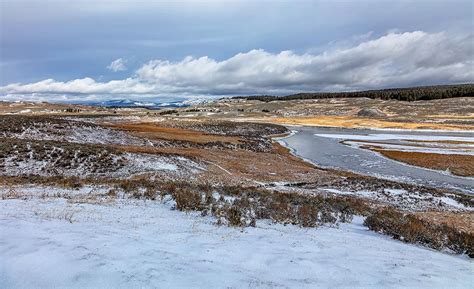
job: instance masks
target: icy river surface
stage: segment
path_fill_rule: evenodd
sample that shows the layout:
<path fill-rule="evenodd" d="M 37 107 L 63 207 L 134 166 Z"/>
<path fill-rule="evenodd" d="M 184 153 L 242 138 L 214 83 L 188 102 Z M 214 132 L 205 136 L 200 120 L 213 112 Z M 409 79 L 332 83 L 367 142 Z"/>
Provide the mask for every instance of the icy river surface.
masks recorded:
<path fill-rule="evenodd" d="M 308 127 L 288 127 L 295 132 L 288 137 L 278 140 L 283 144 L 293 150 L 295 154 L 321 167 L 328 167 L 351 171 L 366 175 L 370 175 L 393 180 L 424 185 L 441 188 L 460 190 L 470 193 L 474 193 L 474 178 L 454 176 L 447 172 L 421 168 L 405 164 L 388 159 L 375 152 L 360 148 L 358 144 L 363 143 L 385 143 L 380 146 L 395 146 L 400 150 L 405 150 L 409 151 L 414 148 L 419 151 L 420 149 L 414 146 L 405 145 L 406 141 L 415 142 L 420 141 L 424 142 L 429 141 L 433 142 L 451 140 L 470 143 L 474 143 L 474 132 L 415 131 L 381 130 L 348 129 L 340 128 Z M 447 148 L 427 147 L 421 149 L 430 152 L 452 153 L 470 155 L 474 153 L 474 145 L 465 145 L 458 149 L 447 146 Z"/>

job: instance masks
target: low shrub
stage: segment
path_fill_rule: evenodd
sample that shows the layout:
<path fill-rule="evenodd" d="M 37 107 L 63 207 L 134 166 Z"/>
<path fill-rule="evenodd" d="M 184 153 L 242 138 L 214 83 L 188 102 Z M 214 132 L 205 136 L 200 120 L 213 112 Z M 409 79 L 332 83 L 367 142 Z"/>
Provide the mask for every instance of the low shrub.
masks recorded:
<path fill-rule="evenodd" d="M 427 221 L 423 220 L 412 214 L 403 213 L 392 208 L 384 208 L 379 210 L 367 217 L 364 223 L 371 230 L 389 235 L 396 239 L 411 243 L 417 243 L 439 250 L 446 248 L 460 254 L 467 254 L 469 257 L 474 258 L 474 235 L 471 233 L 460 231 L 452 227 L 445 224 L 434 224 Z"/>
<path fill-rule="evenodd" d="M 117 187 L 135 198 L 154 199 L 159 196 L 163 198 L 168 195 L 176 202 L 175 209 L 182 211 L 200 211 L 202 215 L 211 215 L 216 217 L 218 224 L 226 224 L 232 226 L 255 226 L 257 219 L 268 219 L 278 223 L 298 225 L 304 227 L 314 227 L 324 224 L 332 224 L 351 221 L 353 214 L 367 214 L 371 207 L 362 200 L 346 196 L 330 196 L 289 193 L 283 193 L 260 188 L 235 186 L 212 186 L 208 184 L 197 184 L 185 182 L 161 182 L 157 181 L 129 179 L 121 181 Z"/>
<path fill-rule="evenodd" d="M 135 181 L 127 179 L 126 180 L 120 181 L 118 185 L 120 189 L 127 193 L 133 193 L 137 191 L 141 187 L 139 183 Z"/>
<path fill-rule="evenodd" d="M 236 186 L 212 188 L 208 186 L 203 187 L 178 184 L 170 184 L 166 186 L 169 193 L 175 200 L 177 209 L 186 211 L 191 210 L 201 211 L 205 215 L 209 212 L 218 219 L 219 224 L 227 224 L 231 226 L 255 226 L 256 219 L 269 219 L 277 223 L 298 225 L 304 227 L 314 227 L 324 224 L 333 224 L 339 222 L 347 222 L 351 220 L 354 213 L 363 214 L 370 209 L 363 201 L 348 197 L 312 195 L 303 195 L 292 193 L 286 193 L 274 192 L 258 188 L 245 188 Z M 218 195 L 214 198 L 213 193 Z"/>
<path fill-rule="evenodd" d="M 178 112 L 177 110 L 167 110 L 159 112 L 159 115 L 167 115 L 174 114 Z"/>
<path fill-rule="evenodd" d="M 175 199 L 176 203 L 176 208 L 181 211 L 191 211 L 189 210 L 201 211 L 203 208 L 202 196 L 199 191 L 190 190 L 186 188 L 178 188 L 173 192 L 172 197 Z"/>

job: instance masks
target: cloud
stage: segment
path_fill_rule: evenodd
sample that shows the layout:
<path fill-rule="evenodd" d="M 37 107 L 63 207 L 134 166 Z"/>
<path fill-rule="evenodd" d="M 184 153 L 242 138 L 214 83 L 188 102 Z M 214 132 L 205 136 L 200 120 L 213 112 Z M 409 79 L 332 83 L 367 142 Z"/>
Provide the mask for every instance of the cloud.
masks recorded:
<path fill-rule="evenodd" d="M 125 62 L 122 58 L 118 58 L 110 63 L 106 68 L 114 72 L 124 71 L 127 70 L 126 65 L 125 67 Z"/>
<path fill-rule="evenodd" d="M 362 89 L 384 87 L 396 85 L 410 85 L 428 83 L 432 81 L 454 82 L 473 81 L 472 64 L 473 47 L 469 44 L 473 37 L 455 38 L 442 33 L 432 34 L 418 31 L 410 33 L 389 34 L 376 39 L 363 42 L 353 47 L 323 52 L 319 54 L 297 54 L 291 51 L 285 51 L 275 54 L 260 50 L 253 50 L 246 53 L 240 53 L 226 60 L 218 61 L 205 57 L 196 58 L 188 57 L 177 63 L 159 60 L 150 61 L 136 72 L 139 78 L 150 83 L 156 83 L 185 90 L 211 94 L 220 93 L 273 93 L 297 91 L 311 91 L 342 89 Z"/>
<path fill-rule="evenodd" d="M 135 93 L 137 94 L 153 92 L 153 87 L 145 83 L 141 83 L 138 79 L 133 78 L 129 78 L 122 80 L 115 80 L 107 82 L 97 82 L 90 78 L 84 78 L 82 79 L 78 79 L 66 82 L 59 82 L 52 79 L 49 79 L 30 84 L 12 84 L 2 87 L 2 91 L 6 91 L 10 93 L 27 93 L 31 92 L 36 93 L 57 93 L 61 94 L 68 93 L 75 94 L 73 93 L 86 94 L 104 94 L 127 93 Z"/>
<path fill-rule="evenodd" d="M 107 82 L 98 82 L 90 78 L 79 79 L 66 82 L 59 82 L 51 79 L 29 84 L 11 84 L 0 88 L 0 94 L 21 98 L 25 96 L 59 95 L 73 99 L 79 94 L 108 98 L 124 94 L 156 96 L 175 94 L 189 96 L 218 95 L 267 94 L 284 94 L 308 91 L 326 91 L 355 90 L 420 85 L 472 82 L 474 78 L 473 35 L 452 35 L 445 33 L 428 33 L 421 31 L 400 33 L 390 33 L 375 39 L 361 38 L 360 42 L 349 47 L 334 48 L 315 54 L 308 53 L 300 54 L 290 51 L 274 53 L 259 49 L 237 54 L 229 58 L 219 61 L 206 56 L 200 57 L 187 57 L 177 62 L 165 60 L 151 60 L 138 69 L 133 76 L 126 79 Z"/>

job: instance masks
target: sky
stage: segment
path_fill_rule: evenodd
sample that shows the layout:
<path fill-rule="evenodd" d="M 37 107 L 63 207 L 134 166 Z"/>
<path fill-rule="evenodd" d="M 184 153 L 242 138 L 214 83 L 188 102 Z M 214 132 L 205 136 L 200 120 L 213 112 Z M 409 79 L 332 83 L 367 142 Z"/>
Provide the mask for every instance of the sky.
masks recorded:
<path fill-rule="evenodd" d="M 0 0 L 0 100 L 23 100 L 64 102 L 91 101 L 115 99 L 158 100 L 169 98 L 193 98 L 264 94 L 282 95 L 300 92 L 319 91 L 347 91 L 396 87 L 474 82 L 474 1 L 395 1 L 374 0 L 346 1 L 211 1 L 75 0 Z"/>

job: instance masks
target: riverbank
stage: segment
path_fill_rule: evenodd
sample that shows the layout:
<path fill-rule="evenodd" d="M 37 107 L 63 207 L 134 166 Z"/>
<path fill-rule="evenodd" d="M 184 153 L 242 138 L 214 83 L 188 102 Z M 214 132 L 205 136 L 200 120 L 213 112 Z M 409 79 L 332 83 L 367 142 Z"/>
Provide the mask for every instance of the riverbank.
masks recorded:
<path fill-rule="evenodd" d="M 313 163 L 318 166 L 355 172 L 356 173 L 416 184 L 448 189 L 455 189 L 470 193 L 474 193 L 474 187 L 472 183 L 472 178 L 467 178 L 450 175 L 449 173 L 437 170 L 433 170 L 396 161 L 384 157 L 379 153 L 364 148 L 364 143 L 355 142 L 351 145 L 351 137 L 355 140 L 366 139 L 392 139 L 397 140 L 401 137 L 407 139 L 411 138 L 419 140 L 425 138 L 436 137 L 450 137 L 454 139 L 458 136 L 466 138 L 474 138 L 474 134 L 440 133 L 431 132 L 430 135 L 425 135 L 421 132 L 392 132 L 382 131 L 378 133 L 374 130 L 358 130 L 338 128 L 304 127 L 294 128 L 298 132 L 289 137 L 278 140 L 284 145 L 292 149 L 294 154 Z M 470 170 L 470 163 L 467 163 L 466 169 Z"/>

